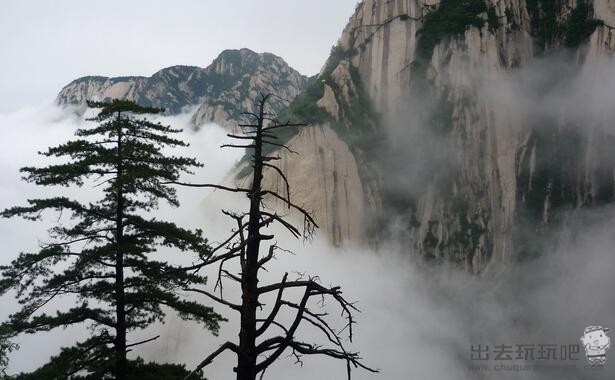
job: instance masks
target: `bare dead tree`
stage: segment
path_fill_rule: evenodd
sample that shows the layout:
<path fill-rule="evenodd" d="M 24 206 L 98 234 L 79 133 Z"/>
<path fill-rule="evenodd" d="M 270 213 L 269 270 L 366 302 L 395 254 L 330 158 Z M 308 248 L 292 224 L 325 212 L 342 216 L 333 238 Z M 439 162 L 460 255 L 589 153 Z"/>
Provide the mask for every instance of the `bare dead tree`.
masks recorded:
<path fill-rule="evenodd" d="M 250 121 L 239 125 L 244 133 L 227 135 L 240 142 L 233 144 L 227 144 L 222 147 L 246 149 L 253 152 L 251 163 L 253 170 L 251 187 L 230 187 L 213 184 L 193 184 L 174 182 L 181 185 L 213 188 L 231 192 L 245 193 L 251 202 L 247 213 L 222 212 L 234 220 L 236 227 L 228 238 L 213 248 L 212 252 L 191 268 L 196 271 L 213 264 L 217 265 L 218 278 L 213 293 L 203 289 L 191 288 L 186 290 L 198 293 L 235 311 L 240 313 L 239 343 L 226 342 L 202 361 L 188 378 L 213 362 L 216 357 L 229 350 L 237 354 L 237 366 L 235 370 L 238 380 L 254 380 L 260 374 L 261 379 L 269 366 L 287 351 L 301 364 L 302 355 L 320 355 L 345 361 L 349 380 L 352 368 L 360 368 L 372 372 L 378 371 L 363 364 L 359 353 L 350 351 L 345 347 L 345 341 L 353 338 L 354 313 L 358 311 L 354 304 L 345 299 L 339 286 L 330 287 L 322 285 L 318 277 L 308 277 L 300 274 L 291 280 L 286 272 L 279 282 L 259 287 L 259 273 L 275 256 L 277 252 L 287 252 L 273 242 L 264 250 L 260 243 L 273 240 L 275 236 L 265 234 L 262 230 L 273 224 L 279 224 L 296 238 L 310 238 L 318 226 L 308 211 L 291 201 L 289 181 L 283 171 L 272 163 L 281 157 L 266 153 L 263 148 L 267 145 L 292 152 L 289 146 L 277 140 L 276 133 L 279 129 L 304 127 L 303 123 L 280 122 L 274 113 L 267 112 L 267 103 L 273 94 L 260 94 L 256 104 L 256 113 L 247 112 L 243 115 Z M 304 225 L 301 231 L 277 212 L 269 210 L 262 202 L 267 196 L 284 202 L 285 206 L 303 217 Z M 281 177 L 286 188 L 285 195 L 263 188 L 263 172 L 267 167 Z M 329 320 L 329 316 L 324 306 L 326 298 L 332 300 L 341 310 L 343 328 L 336 329 Z M 297 336 L 298 327 L 305 324 L 311 326 L 319 333 L 324 344 L 304 342 Z M 223 295 L 224 281 L 233 281 L 241 285 L 241 302 L 232 302 Z M 274 299 L 274 304 L 266 315 L 261 315 L 265 298 Z M 234 260 L 239 260 L 241 271 L 234 273 L 226 265 Z M 297 301 L 285 297 L 290 291 L 301 294 Z M 290 322 L 282 323 L 281 313 L 291 314 Z M 314 308 L 314 300 L 319 301 Z"/>

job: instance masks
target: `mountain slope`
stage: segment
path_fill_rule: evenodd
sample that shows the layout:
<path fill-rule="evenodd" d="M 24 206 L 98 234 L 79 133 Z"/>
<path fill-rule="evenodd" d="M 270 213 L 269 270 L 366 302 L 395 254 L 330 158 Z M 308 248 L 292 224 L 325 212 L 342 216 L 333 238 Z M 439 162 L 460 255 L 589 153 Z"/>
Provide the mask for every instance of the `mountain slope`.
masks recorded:
<path fill-rule="evenodd" d="M 96 76 L 83 77 L 72 82 L 62 89 L 58 95 L 57 100 L 58 105 L 78 104 L 83 103 L 86 99 L 99 100 L 114 98 L 134 100 L 142 104 L 165 107 L 169 113 L 179 113 L 186 107 L 197 107 L 193 117 L 195 127 L 210 121 L 225 126 L 233 125 L 238 120 L 240 112 L 251 110 L 254 100 L 260 91 L 277 93 L 281 99 L 276 99 L 271 105 L 277 110 L 284 108 L 308 84 L 308 79 L 293 69 L 281 58 L 269 53 L 256 53 L 248 49 L 240 50 L 225 50 L 206 68 L 191 66 L 174 66 L 161 70 L 150 77 L 123 77 L 111 78 Z"/>

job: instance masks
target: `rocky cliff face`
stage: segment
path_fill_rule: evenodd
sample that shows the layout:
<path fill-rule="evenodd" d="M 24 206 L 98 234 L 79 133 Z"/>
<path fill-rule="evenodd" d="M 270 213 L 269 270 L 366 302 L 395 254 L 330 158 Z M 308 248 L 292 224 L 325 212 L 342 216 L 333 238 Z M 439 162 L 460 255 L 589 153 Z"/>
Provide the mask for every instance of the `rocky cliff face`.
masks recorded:
<path fill-rule="evenodd" d="M 305 206 L 317 222 L 321 231 L 325 231 L 334 245 L 338 246 L 344 243 L 360 242 L 364 241 L 364 234 L 368 227 L 368 222 L 371 218 L 369 204 L 373 210 L 375 203 L 374 195 L 363 190 L 356 159 L 348 146 L 328 124 L 324 124 L 303 129 L 287 143 L 295 153 L 290 154 L 280 151 L 276 154 L 282 158 L 275 163 L 286 176 L 290 185 L 290 197 L 295 204 Z M 263 187 L 285 196 L 287 189 L 284 180 L 271 169 L 265 169 Z M 266 201 L 268 206 L 286 213 L 292 213 L 283 201 L 269 196 Z M 244 172 L 243 176 L 232 173 L 235 178 L 234 182 L 241 187 L 248 186 L 252 178 Z M 247 165 L 243 164 L 238 171 Z"/>
<path fill-rule="evenodd" d="M 101 100 L 113 98 L 134 100 L 142 104 L 165 107 L 169 113 L 178 113 L 187 107 L 197 107 L 192 119 L 195 126 L 210 122 L 226 126 L 234 125 L 238 121 L 240 112 L 253 108 L 253 101 L 260 91 L 276 93 L 281 97 L 272 103 L 274 110 L 280 110 L 288 105 L 291 100 L 307 86 L 308 79 L 293 69 L 281 58 L 269 53 L 258 54 L 248 49 L 223 51 L 207 68 L 188 66 L 175 66 L 163 69 L 150 77 L 122 77 L 112 78 L 93 76 L 77 79 L 62 89 L 57 98 L 57 103 L 63 105 L 84 103 L 86 99 L 91 100 Z"/>
<path fill-rule="evenodd" d="M 223 52 L 208 68 L 170 67 L 150 77 L 110 78 L 86 77 L 69 84 L 58 96 L 59 104 L 78 103 L 85 99 L 126 98 L 166 107 L 173 113 L 186 106 L 198 107 L 193 118 L 195 125 L 210 121 L 225 125 L 235 124 L 241 110 L 251 110 L 258 91 L 274 92 L 283 98 L 272 105 L 281 117 L 313 124 L 295 136 L 278 136 L 302 156 L 279 151 L 281 168 L 289 179 L 293 200 L 314 213 L 318 222 L 334 244 L 377 242 L 393 234 L 407 242 L 415 252 L 429 260 L 454 262 L 472 272 L 483 272 L 490 266 L 530 257 L 544 249 L 537 242 L 580 207 L 592 207 L 613 201 L 615 190 L 613 142 L 605 109 L 615 109 L 611 95 L 593 93 L 603 80 L 596 67 L 615 50 L 615 0 L 365 0 L 359 3 L 317 79 L 310 81 L 287 66 L 279 57 L 242 50 Z M 266 173 L 266 186 L 283 191 L 275 173 Z M 249 181 L 248 170 L 237 169 L 237 181 Z"/>
<path fill-rule="evenodd" d="M 532 256 L 540 247 L 526 242 L 557 224 L 565 210 L 611 202 L 615 190 L 611 139 L 605 131 L 606 121 L 585 126 L 567 110 L 519 113 L 524 108 L 505 103 L 489 89 L 503 77 L 514 83 L 516 76 L 536 66 L 536 62 L 565 61 L 569 72 L 552 74 L 556 66 L 536 85 L 529 79 L 536 103 L 547 102 L 554 88 L 567 91 L 561 84 L 561 76 L 582 76 L 592 62 L 612 54 L 614 47 L 615 0 L 546 0 L 366 0 L 359 4 L 316 82 L 293 102 L 287 112 L 298 119 L 307 118 L 319 125 L 290 141 L 294 148 L 310 152 L 327 151 L 344 152 L 337 155 L 311 155 L 312 159 L 300 160 L 302 173 L 314 173 L 314 177 L 295 176 L 290 185 L 301 193 L 321 187 L 312 182 L 328 178 L 339 190 L 302 198 L 306 207 L 316 212 L 331 239 L 337 243 L 357 239 L 365 241 L 372 231 L 384 225 L 382 216 L 395 215 L 397 230 L 408 238 L 416 251 L 428 259 L 453 261 L 473 272 L 484 271 L 489 265 Z M 307 137 L 334 131 L 340 141 Z M 334 210 L 352 206 L 351 212 Z M 286 171 L 292 180 L 295 171 Z M 381 230 L 370 237 L 383 236 Z"/>

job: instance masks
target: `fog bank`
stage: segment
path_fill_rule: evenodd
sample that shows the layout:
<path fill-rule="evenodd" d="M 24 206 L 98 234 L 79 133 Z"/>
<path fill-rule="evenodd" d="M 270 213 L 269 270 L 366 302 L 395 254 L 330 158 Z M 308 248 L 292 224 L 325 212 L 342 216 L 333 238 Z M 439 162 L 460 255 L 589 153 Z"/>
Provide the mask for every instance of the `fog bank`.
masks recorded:
<path fill-rule="evenodd" d="M 445 266 L 431 267 L 416 261 L 411 254 L 391 240 L 376 251 L 358 247 L 334 248 L 318 235 L 311 244 L 294 240 L 282 231 L 276 237 L 281 246 L 294 251 L 295 255 L 280 255 L 271 265 L 262 282 L 278 281 L 284 272 L 318 275 L 324 284 L 341 285 L 346 298 L 358 301 L 359 314 L 352 349 L 361 352 L 367 364 L 381 370 L 379 376 L 357 370 L 352 378 L 399 380 L 413 378 L 440 379 L 562 379 L 608 379 L 615 375 L 615 353 L 607 353 L 608 360 L 602 373 L 584 371 L 586 362 L 582 347 L 576 363 L 580 370 L 571 372 L 533 371 L 473 371 L 468 366 L 481 363 L 471 360 L 471 345 L 578 345 L 585 326 L 598 325 L 615 328 L 615 298 L 612 294 L 615 259 L 611 249 L 615 244 L 615 211 L 611 207 L 592 212 L 579 212 L 560 236 L 549 244 L 552 249 L 539 259 L 522 264 L 500 277 L 475 277 Z M 0 127 L 4 136 L 0 141 L 0 189 L 2 208 L 24 203 L 27 197 L 48 195 L 45 190 L 20 182 L 17 169 L 24 165 L 43 165 L 44 161 L 35 152 L 68 139 L 83 120 L 50 106 L 24 109 L 16 113 L 0 115 Z M 192 367 L 226 340 L 236 340 L 239 320 L 223 308 L 217 307 L 231 320 L 222 326 L 220 337 L 214 337 L 203 329 L 170 315 L 166 324 L 132 336 L 132 341 L 160 333 L 162 338 L 134 352 L 148 359 L 164 362 L 180 362 Z M 229 231 L 230 223 L 219 209 L 241 210 L 246 201 L 239 196 L 198 189 L 180 189 L 180 209 L 162 207 L 159 217 L 177 220 L 181 226 L 202 228 L 210 240 L 219 240 Z M 182 153 L 196 156 L 206 165 L 191 179 L 195 182 L 220 182 L 242 154 L 234 150 L 222 150 L 217 147 L 227 141 L 223 130 L 211 124 L 194 133 L 188 130 L 188 115 L 160 118 L 163 122 L 186 128 L 184 138 L 193 145 Z M 19 338 L 21 349 L 11 356 L 9 373 L 34 370 L 62 346 L 85 337 L 86 329 L 71 329 Z M 268 379 L 343 379 L 345 372 L 345 363 L 317 357 L 305 357 L 303 368 L 295 365 L 292 357 L 282 358 L 265 374 Z M 0 262 L 7 263 L 21 250 L 36 248 L 38 240 L 45 240 L 44 225 L 24 221 L 0 219 L 0 232 L 4 245 Z M 212 380 L 232 379 L 235 357 L 226 354 L 215 361 L 205 374 Z M 15 308 L 14 300 L 4 296 L 0 301 L 2 319 Z M 86 197 L 92 189 L 68 190 L 73 196 Z M 302 330 L 306 341 L 312 341 L 311 331 Z M 238 291 L 229 287 L 226 295 L 237 297 Z M 172 260 L 176 260 L 174 253 L 163 251 Z M 483 364 L 495 365 L 499 362 L 491 360 Z M 509 363 L 524 364 L 519 359 Z M 332 315 L 338 311 L 332 306 Z"/>

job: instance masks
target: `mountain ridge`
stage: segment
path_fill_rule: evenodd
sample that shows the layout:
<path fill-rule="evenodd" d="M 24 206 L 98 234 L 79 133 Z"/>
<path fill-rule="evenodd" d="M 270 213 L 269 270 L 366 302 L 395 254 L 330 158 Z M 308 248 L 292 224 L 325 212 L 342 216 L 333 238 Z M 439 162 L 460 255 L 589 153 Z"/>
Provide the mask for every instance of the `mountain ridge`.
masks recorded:
<path fill-rule="evenodd" d="M 61 106 L 81 104 L 87 100 L 103 100 L 113 98 L 134 100 L 145 105 L 165 107 L 170 114 L 180 113 L 187 107 L 197 107 L 192 119 L 194 127 L 210 122 L 226 126 L 230 126 L 238 121 L 240 112 L 251 107 L 252 103 L 259 91 L 279 93 L 281 97 L 271 104 L 276 111 L 282 109 L 307 85 L 309 78 L 301 74 L 288 65 L 282 58 L 271 53 L 257 53 L 247 48 L 223 50 L 206 68 L 188 65 L 176 65 L 164 68 L 149 76 L 132 76 L 110 77 L 92 75 L 79 78 L 71 82 L 60 91 L 55 102 Z"/>

